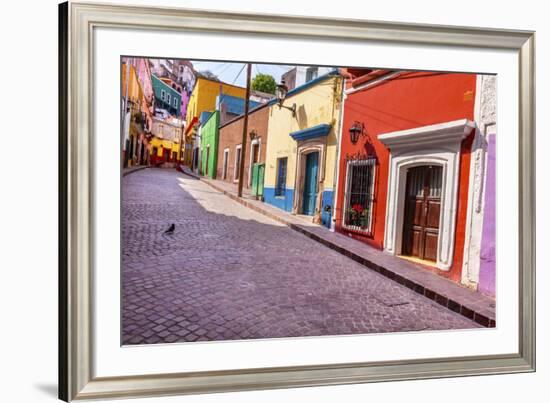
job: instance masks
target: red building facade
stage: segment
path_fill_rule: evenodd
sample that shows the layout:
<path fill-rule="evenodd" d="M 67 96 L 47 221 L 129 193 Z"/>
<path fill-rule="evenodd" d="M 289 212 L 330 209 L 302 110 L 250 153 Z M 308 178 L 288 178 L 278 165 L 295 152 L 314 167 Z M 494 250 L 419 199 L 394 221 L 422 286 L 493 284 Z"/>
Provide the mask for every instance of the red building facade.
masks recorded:
<path fill-rule="evenodd" d="M 460 281 L 465 239 L 471 152 L 475 129 L 474 114 L 476 75 L 447 73 L 347 69 L 347 74 L 335 210 L 335 229 L 381 250 L 415 261 L 436 272 L 455 281 Z"/>

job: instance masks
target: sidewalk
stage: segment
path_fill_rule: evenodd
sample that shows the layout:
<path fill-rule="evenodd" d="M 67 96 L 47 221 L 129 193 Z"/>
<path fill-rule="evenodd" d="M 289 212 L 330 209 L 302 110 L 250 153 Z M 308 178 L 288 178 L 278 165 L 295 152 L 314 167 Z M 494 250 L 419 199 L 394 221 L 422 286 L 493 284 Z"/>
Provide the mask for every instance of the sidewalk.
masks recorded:
<path fill-rule="evenodd" d="M 257 200 L 251 195 L 249 189 L 243 189 L 243 198 L 237 197 L 237 186 L 227 182 L 200 177 L 184 166 L 180 166 L 180 170 L 185 174 L 200 180 L 245 206 L 284 224 L 316 241 L 401 284 L 453 311 L 459 313 L 485 327 L 495 327 L 495 301 L 492 299 L 430 272 L 412 262 L 387 254 L 358 241 L 336 232 L 332 232 L 322 226 L 312 223 L 304 217 L 293 215 L 268 204 Z"/>

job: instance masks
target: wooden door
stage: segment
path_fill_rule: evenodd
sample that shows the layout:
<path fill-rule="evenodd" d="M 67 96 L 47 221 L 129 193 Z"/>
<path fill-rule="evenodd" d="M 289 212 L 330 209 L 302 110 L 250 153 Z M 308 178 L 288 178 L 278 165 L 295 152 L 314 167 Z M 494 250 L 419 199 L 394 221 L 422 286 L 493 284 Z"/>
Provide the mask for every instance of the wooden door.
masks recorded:
<path fill-rule="evenodd" d="M 442 166 L 420 166 L 408 170 L 407 176 L 404 223 L 403 233 L 402 254 L 416 257 L 427 260 L 437 261 L 437 250 L 440 222 L 442 174 Z"/>
<path fill-rule="evenodd" d="M 304 183 L 303 200 L 303 204 L 302 206 L 303 214 L 309 215 L 313 215 L 315 211 L 316 200 L 317 192 L 318 170 L 318 152 L 314 152 L 306 155 L 305 173 Z"/>
<path fill-rule="evenodd" d="M 249 174 L 247 185 L 249 188 L 252 184 L 252 176 L 253 178 L 252 172 L 254 165 L 258 163 L 259 161 L 259 145 L 260 144 L 256 143 L 251 145 L 251 163 L 248 171 L 250 175 Z"/>

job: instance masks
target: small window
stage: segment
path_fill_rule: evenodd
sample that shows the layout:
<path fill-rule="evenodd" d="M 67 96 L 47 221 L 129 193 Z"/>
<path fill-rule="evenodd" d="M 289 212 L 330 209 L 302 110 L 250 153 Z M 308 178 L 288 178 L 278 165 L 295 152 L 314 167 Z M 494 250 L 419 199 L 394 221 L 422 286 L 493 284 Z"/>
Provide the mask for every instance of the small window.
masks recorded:
<path fill-rule="evenodd" d="M 166 97 L 167 94 L 166 94 L 165 90 L 161 90 L 161 100 L 164 101 Z"/>
<path fill-rule="evenodd" d="M 345 197 L 343 224 L 344 228 L 364 233 L 371 233 L 372 216 L 372 212 L 374 196 L 374 179 L 375 159 L 370 158 L 362 160 L 347 161 L 347 177 Z"/>
<path fill-rule="evenodd" d="M 169 105 L 171 102 L 171 98 L 170 94 L 166 94 L 166 101 Z"/>
<path fill-rule="evenodd" d="M 308 82 L 318 77 L 318 68 L 316 67 L 311 67 L 306 70 L 306 82 Z"/>
<path fill-rule="evenodd" d="M 287 157 L 282 158 L 277 158 L 277 174 L 276 181 L 275 196 L 284 196 L 286 191 L 286 186 L 287 164 Z"/>
<path fill-rule="evenodd" d="M 174 98 L 173 102 L 173 106 L 176 108 L 177 108 L 178 104 L 177 98 Z"/>

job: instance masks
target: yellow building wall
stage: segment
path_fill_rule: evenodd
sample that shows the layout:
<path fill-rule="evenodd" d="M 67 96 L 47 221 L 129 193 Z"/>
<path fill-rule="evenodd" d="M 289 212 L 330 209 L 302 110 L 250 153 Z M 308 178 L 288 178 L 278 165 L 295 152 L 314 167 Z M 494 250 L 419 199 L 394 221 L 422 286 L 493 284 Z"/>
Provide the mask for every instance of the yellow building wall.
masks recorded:
<path fill-rule="evenodd" d="M 268 188 L 274 188 L 276 184 L 277 166 L 277 158 L 287 157 L 287 174 L 286 189 L 295 189 L 297 142 L 291 137 L 290 133 L 309 128 L 321 124 L 332 124 L 331 129 L 327 137 L 326 156 L 323 189 L 334 188 L 336 184 L 335 175 L 336 157 L 338 142 L 338 121 L 341 105 L 340 99 L 342 82 L 340 77 L 331 77 L 286 99 L 284 105 L 289 106 L 296 103 L 296 117 L 292 118 L 292 112 L 284 108 L 280 108 L 276 105 L 271 106 L 269 113 L 265 179 L 264 186 Z"/>
<path fill-rule="evenodd" d="M 246 88 L 235 86 L 225 83 L 215 82 L 202 78 L 198 78 L 190 98 L 188 105 L 186 117 L 186 121 L 189 125 L 193 117 L 199 117 L 202 112 L 215 110 L 216 104 L 216 98 L 220 93 L 220 84 L 222 93 L 228 95 L 243 98 L 246 96 Z"/>
<path fill-rule="evenodd" d="M 144 97 L 143 92 L 136 73 L 134 66 L 130 66 L 130 80 L 127 86 L 126 82 L 127 70 L 127 65 L 124 63 L 121 68 L 122 70 L 122 78 L 121 82 L 122 88 L 122 96 L 125 97 L 126 95 L 126 89 L 128 86 L 128 97 L 132 102 L 141 104 Z"/>
<path fill-rule="evenodd" d="M 168 149 L 172 151 L 170 152 L 177 152 L 179 156 L 180 144 L 176 143 L 169 140 L 160 139 L 156 137 L 153 137 L 150 142 L 151 148 L 152 150 L 152 147 L 157 147 L 157 156 L 162 157 L 162 150 L 164 149 Z"/>

